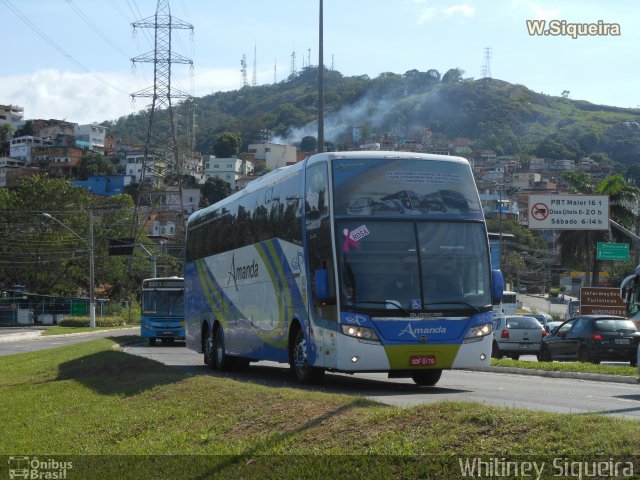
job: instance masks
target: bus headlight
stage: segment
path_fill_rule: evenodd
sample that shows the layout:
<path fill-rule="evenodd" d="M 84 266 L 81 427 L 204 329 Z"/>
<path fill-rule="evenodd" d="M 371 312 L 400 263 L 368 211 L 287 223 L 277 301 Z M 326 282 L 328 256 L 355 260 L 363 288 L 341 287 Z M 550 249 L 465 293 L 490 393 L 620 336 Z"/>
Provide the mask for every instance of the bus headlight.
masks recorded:
<path fill-rule="evenodd" d="M 372 343 L 379 344 L 380 342 L 378 337 L 374 330 L 370 328 L 353 325 L 342 325 L 342 331 L 345 335 L 357 338 L 360 341 L 364 343 Z"/>
<path fill-rule="evenodd" d="M 471 343 L 481 341 L 483 337 L 492 333 L 493 329 L 492 323 L 485 323 L 487 324 L 480 325 L 470 328 L 465 337 L 463 343 Z"/>

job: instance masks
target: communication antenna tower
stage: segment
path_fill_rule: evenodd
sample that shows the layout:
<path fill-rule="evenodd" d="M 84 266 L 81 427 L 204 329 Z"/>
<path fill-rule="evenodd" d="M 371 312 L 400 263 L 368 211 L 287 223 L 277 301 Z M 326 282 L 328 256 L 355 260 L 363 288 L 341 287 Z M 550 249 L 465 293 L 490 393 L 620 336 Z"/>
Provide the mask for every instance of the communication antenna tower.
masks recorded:
<path fill-rule="evenodd" d="M 252 85 L 254 88 L 257 84 L 257 47 L 254 43 L 254 59 L 253 66 Z"/>
<path fill-rule="evenodd" d="M 277 59 L 274 58 L 274 82 L 272 83 L 276 84 L 277 82 Z"/>
<path fill-rule="evenodd" d="M 308 59 L 307 66 L 310 67 L 311 65 L 310 54 L 311 50 L 309 47 L 308 52 Z"/>
<path fill-rule="evenodd" d="M 293 77 L 296 75 L 296 56 L 295 51 L 292 51 L 291 55 L 291 59 L 290 76 Z"/>
<path fill-rule="evenodd" d="M 134 220 L 134 236 L 137 236 L 136 227 L 138 223 L 137 215 L 144 194 L 143 190 L 150 185 L 145 177 L 150 166 L 149 155 L 153 150 L 155 180 L 164 172 L 165 185 L 171 184 L 173 178 L 177 179 L 182 225 L 176 222 L 177 226 L 184 227 L 184 213 L 182 194 L 182 177 L 184 173 L 178 146 L 176 128 L 176 116 L 174 110 L 174 102 L 191 99 L 191 95 L 171 86 L 173 64 L 188 64 L 193 68 L 192 60 L 172 51 L 172 30 L 189 29 L 193 33 L 194 26 L 172 16 L 168 0 L 158 0 L 155 15 L 132 23 L 134 33 L 136 28 L 149 28 L 154 30 L 154 50 L 131 59 L 132 63 L 152 63 L 154 67 L 154 82 L 152 86 L 131 94 L 132 99 L 141 98 L 150 98 L 148 125 L 144 148 L 144 156 L 138 188 L 138 198 Z M 166 170 L 162 173 L 158 167 L 161 163 L 166 163 Z"/>
<path fill-rule="evenodd" d="M 241 83 L 242 87 L 244 87 L 248 85 L 247 76 L 247 65 L 246 54 L 243 54 L 241 61 Z"/>
<path fill-rule="evenodd" d="M 486 47 L 485 49 L 484 47 L 484 63 L 482 69 L 482 77 L 485 78 L 492 78 L 490 65 L 491 55 L 492 50 L 490 47 Z"/>

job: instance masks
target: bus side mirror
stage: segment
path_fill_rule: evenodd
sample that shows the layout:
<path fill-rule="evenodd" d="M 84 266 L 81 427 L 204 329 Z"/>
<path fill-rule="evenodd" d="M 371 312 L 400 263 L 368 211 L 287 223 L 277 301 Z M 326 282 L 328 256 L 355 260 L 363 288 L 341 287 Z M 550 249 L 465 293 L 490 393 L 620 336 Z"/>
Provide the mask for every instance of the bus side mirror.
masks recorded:
<path fill-rule="evenodd" d="M 314 283 L 315 285 L 315 293 L 316 297 L 319 301 L 323 301 L 327 300 L 329 296 L 328 289 L 329 289 L 328 282 L 328 273 L 326 269 L 319 269 L 315 271 Z"/>
<path fill-rule="evenodd" d="M 502 272 L 498 269 L 492 269 L 492 305 L 498 305 L 501 303 L 504 286 L 504 282 Z"/>

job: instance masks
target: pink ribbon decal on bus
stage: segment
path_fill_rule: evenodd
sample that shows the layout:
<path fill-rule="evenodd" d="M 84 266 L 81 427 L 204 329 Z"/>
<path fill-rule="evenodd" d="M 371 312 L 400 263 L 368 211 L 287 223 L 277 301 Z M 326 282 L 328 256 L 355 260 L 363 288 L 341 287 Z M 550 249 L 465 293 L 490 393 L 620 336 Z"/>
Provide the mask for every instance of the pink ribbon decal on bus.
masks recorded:
<path fill-rule="evenodd" d="M 343 252 L 347 254 L 350 250 L 350 247 L 358 248 L 359 250 L 360 246 L 359 241 L 363 238 L 370 234 L 365 225 L 361 225 L 361 226 L 357 228 L 350 232 L 345 228 L 343 231 L 344 237 L 343 248 Z"/>

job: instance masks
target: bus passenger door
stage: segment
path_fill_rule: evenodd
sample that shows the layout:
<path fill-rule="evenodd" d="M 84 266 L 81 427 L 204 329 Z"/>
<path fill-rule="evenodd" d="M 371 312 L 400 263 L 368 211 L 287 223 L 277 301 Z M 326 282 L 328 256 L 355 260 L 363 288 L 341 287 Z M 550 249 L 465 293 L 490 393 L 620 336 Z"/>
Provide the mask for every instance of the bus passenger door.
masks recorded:
<path fill-rule="evenodd" d="M 330 367 L 335 364 L 336 338 L 338 323 L 336 301 L 335 275 L 330 224 L 329 185 L 326 162 L 308 167 L 306 174 L 305 202 L 306 234 L 309 290 L 308 315 L 310 326 L 314 335 L 313 341 L 316 356 L 315 365 Z M 326 271 L 327 289 L 326 298 L 318 298 L 318 285 L 316 284 L 317 272 L 322 270 Z"/>

